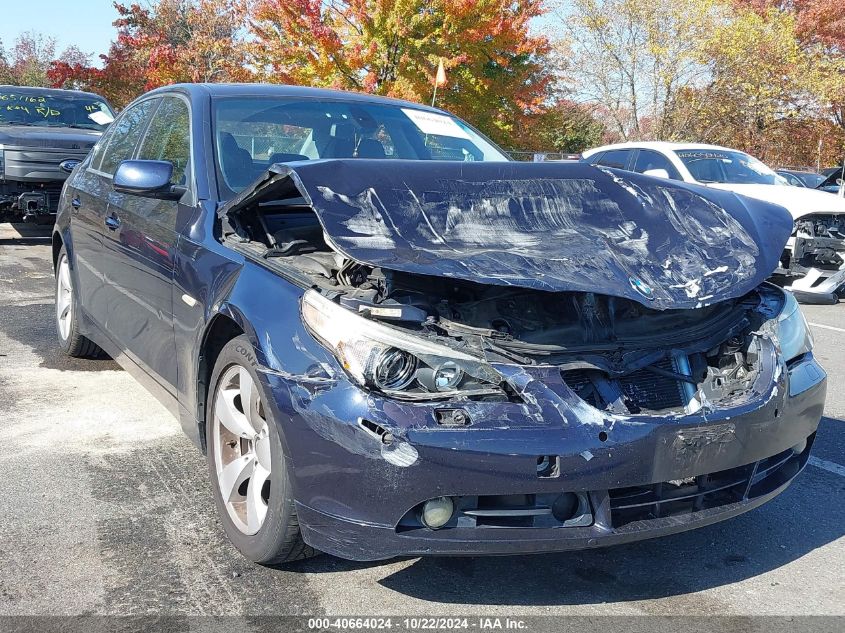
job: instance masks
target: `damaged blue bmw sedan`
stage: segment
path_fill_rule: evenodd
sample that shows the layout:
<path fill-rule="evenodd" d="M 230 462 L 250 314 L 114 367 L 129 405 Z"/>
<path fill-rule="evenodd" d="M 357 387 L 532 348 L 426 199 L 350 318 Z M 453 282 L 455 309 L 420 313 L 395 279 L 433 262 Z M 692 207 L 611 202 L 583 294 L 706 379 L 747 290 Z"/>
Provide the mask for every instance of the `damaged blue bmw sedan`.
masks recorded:
<path fill-rule="evenodd" d="M 227 536 L 246 557 L 261 564 L 296 560 L 320 551 L 359 561 L 411 555 L 519 554 L 597 547 L 665 535 L 717 522 L 759 506 L 785 490 L 806 464 L 823 408 L 827 376 L 814 358 L 808 326 L 791 294 L 766 282 L 793 228 L 786 209 L 724 191 L 581 164 L 513 162 L 474 129 L 448 113 L 413 103 L 317 89 L 251 85 L 176 85 L 149 92 L 124 110 L 65 184 L 53 237 L 58 340 L 72 357 L 108 353 L 167 404 L 206 456 L 216 504 Z"/>

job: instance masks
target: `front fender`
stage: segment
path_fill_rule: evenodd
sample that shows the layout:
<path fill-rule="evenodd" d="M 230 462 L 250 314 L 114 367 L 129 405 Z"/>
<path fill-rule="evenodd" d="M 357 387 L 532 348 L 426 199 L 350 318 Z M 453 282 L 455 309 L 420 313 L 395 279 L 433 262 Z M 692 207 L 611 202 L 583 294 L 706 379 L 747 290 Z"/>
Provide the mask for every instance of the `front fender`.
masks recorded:
<path fill-rule="evenodd" d="M 300 300 L 305 290 L 274 272 L 219 244 L 204 247 L 186 240 L 180 245 L 174 289 L 174 319 L 177 352 L 180 356 L 179 389 L 183 428 L 200 446 L 205 414 L 206 381 L 212 370 L 213 359 L 204 359 L 203 350 L 222 319 L 234 323 L 250 341 L 264 389 L 271 390 L 267 376 L 306 377 L 333 364 L 334 358 L 304 330 L 300 316 Z M 277 415 L 282 426 L 290 414 L 282 409 Z"/>

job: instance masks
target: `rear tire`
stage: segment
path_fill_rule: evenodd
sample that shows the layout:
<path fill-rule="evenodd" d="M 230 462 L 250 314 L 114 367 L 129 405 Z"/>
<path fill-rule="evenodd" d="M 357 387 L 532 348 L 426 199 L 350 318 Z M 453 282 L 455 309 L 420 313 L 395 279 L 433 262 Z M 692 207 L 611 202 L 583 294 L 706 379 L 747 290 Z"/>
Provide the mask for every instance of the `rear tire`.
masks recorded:
<path fill-rule="evenodd" d="M 65 247 L 63 245 L 57 258 L 56 269 L 55 316 L 57 334 L 62 351 L 69 356 L 79 358 L 97 358 L 102 354 L 102 350 L 94 343 L 79 332 L 79 316 L 78 303 L 74 292 L 69 260 Z"/>
<path fill-rule="evenodd" d="M 291 483 L 277 425 L 268 407 L 263 406 L 264 394 L 259 381 L 252 347 L 247 337 L 242 335 L 227 343 L 220 352 L 211 377 L 206 419 L 207 457 L 210 477 L 217 510 L 227 536 L 236 548 L 249 560 L 261 564 L 286 563 L 311 557 L 319 553 L 303 541 L 295 509 Z"/>

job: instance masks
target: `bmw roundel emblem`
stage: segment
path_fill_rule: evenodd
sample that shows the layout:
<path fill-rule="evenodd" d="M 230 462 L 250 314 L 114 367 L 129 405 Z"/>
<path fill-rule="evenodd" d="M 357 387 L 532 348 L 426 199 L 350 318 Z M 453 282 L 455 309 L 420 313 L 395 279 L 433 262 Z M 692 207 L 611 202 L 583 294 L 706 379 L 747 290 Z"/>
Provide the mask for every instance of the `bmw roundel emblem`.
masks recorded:
<path fill-rule="evenodd" d="M 59 168 L 68 173 L 72 172 L 73 170 L 81 161 L 77 159 L 68 159 L 63 161 L 59 164 Z"/>
<path fill-rule="evenodd" d="M 654 296 L 652 288 L 640 279 L 632 276 L 628 278 L 631 286 L 635 291 L 648 300 L 654 300 Z"/>

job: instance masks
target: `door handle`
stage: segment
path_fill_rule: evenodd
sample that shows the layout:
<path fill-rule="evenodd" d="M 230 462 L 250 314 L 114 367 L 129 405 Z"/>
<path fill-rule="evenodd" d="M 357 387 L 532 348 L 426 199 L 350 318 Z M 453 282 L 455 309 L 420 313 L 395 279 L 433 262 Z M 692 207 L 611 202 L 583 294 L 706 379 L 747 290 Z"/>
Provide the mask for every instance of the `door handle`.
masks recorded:
<path fill-rule="evenodd" d="M 121 221 L 119 217 L 113 214 L 106 217 L 104 221 L 106 227 L 113 231 L 120 227 Z"/>
<path fill-rule="evenodd" d="M 81 202 L 79 198 L 78 197 L 74 197 L 71 201 L 71 205 L 73 209 L 78 210 L 81 206 Z"/>

